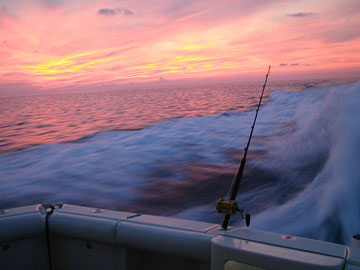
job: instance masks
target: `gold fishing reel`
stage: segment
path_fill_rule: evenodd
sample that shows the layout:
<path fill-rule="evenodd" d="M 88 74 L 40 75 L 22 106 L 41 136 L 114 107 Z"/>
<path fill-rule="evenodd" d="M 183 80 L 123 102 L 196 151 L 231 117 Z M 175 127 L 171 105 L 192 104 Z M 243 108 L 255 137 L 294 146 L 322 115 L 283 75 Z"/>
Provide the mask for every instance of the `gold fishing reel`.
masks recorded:
<path fill-rule="evenodd" d="M 232 215 L 236 214 L 238 211 L 240 214 L 242 219 L 244 219 L 244 210 L 239 208 L 236 201 L 234 200 L 225 200 L 222 198 L 221 198 L 217 200 L 216 207 L 216 212 L 222 214 L 229 216 Z M 250 214 L 246 214 L 245 217 L 246 222 L 246 226 L 250 226 Z"/>
<path fill-rule="evenodd" d="M 224 200 L 223 198 L 219 198 L 216 204 L 216 209 L 217 213 L 223 214 L 226 215 L 232 215 L 239 211 L 241 211 L 241 209 L 239 209 L 236 201 L 234 200 Z"/>

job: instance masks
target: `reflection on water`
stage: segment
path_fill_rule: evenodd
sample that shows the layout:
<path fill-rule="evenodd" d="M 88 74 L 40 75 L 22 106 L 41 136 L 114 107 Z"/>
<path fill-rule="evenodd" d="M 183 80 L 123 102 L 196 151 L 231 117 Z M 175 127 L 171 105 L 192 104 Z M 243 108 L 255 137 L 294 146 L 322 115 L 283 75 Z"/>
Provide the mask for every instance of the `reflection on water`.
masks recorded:
<path fill-rule="evenodd" d="M 36 145 L 77 140 L 85 136 L 106 130 L 115 130 L 138 129 L 167 118 L 177 118 L 210 115 L 232 111 L 246 111 L 256 105 L 263 82 L 255 83 L 243 83 L 206 86 L 190 86 L 149 89 L 136 89 L 113 91 L 104 91 L 83 93 L 43 95 L 0 98 L 0 153 L 27 148 Z M 311 85 L 328 84 L 332 81 L 317 80 L 309 82 L 298 81 L 270 82 L 268 89 L 275 88 L 298 90 L 302 90 Z"/>
<path fill-rule="evenodd" d="M 227 85 L 223 86 L 166 88 L 160 89 L 143 89 L 120 91 L 111 91 L 67 94 L 15 97 L 0 99 L 0 105 L 2 113 L 0 117 L 0 152 L 17 149 L 26 148 L 33 145 L 65 141 L 70 141 L 82 138 L 83 136 L 106 130 L 137 129 L 166 118 L 187 117 L 215 114 L 221 112 L 233 111 L 252 105 L 255 101 L 249 99 L 252 89 L 243 89 L 236 85 Z"/>

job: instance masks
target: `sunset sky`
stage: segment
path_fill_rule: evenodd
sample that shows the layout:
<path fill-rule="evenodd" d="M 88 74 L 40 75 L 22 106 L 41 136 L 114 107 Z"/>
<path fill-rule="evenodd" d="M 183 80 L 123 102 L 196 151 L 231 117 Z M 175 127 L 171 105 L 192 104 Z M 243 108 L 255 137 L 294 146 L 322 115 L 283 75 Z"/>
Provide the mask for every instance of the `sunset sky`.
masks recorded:
<path fill-rule="evenodd" d="M 359 74 L 360 66 L 360 0 L 301 0 L 247 1 L 243 0 L 201 1 L 177 0 L 120 0 L 116 1 L 72 0 L 0 0 L 0 91 L 7 92 L 21 89 L 48 90 L 63 88 L 89 87 L 101 84 L 117 84 L 163 80 L 175 81 L 209 77 L 240 76 L 251 76 L 265 73 L 268 65 L 273 65 L 273 72 L 284 77 L 295 77 L 302 74 L 314 74 L 320 77 L 327 73 Z"/>

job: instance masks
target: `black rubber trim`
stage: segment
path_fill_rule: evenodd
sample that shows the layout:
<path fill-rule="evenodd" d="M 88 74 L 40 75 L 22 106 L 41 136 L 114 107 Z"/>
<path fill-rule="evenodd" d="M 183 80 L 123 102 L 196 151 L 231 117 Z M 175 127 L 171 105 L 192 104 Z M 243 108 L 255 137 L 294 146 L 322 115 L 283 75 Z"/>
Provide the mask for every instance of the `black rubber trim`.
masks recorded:
<path fill-rule="evenodd" d="M 50 238 L 49 223 L 49 218 L 52 214 L 55 208 L 55 206 L 51 205 L 44 205 L 44 207 L 46 211 L 45 221 L 45 225 L 46 241 L 48 254 L 49 264 L 49 269 L 52 270 L 52 258 L 50 242 Z"/>

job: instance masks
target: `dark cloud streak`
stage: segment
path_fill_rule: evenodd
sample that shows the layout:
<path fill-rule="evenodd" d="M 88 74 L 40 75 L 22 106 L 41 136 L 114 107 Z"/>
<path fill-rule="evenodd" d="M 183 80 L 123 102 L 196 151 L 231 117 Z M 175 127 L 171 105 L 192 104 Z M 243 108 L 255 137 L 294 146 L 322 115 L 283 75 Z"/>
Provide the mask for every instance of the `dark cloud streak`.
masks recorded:
<path fill-rule="evenodd" d="M 293 63 L 289 64 L 285 63 L 282 63 L 278 65 L 283 67 L 286 66 L 299 66 L 299 64 L 297 63 Z M 307 66 L 309 65 L 304 65 Z"/>
<path fill-rule="evenodd" d="M 100 15 L 110 16 L 121 15 L 126 15 L 128 16 L 133 15 L 133 11 L 129 10 L 130 9 L 118 8 L 111 9 L 107 8 L 103 8 L 103 9 L 98 10 L 97 14 Z"/>
<path fill-rule="evenodd" d="M 287 16 L 292 17 L 307 17 L 316 16 L 317 14 L 318 13 L 308 12 L 301 12 L 297 13 L 287 14 Z"/>

